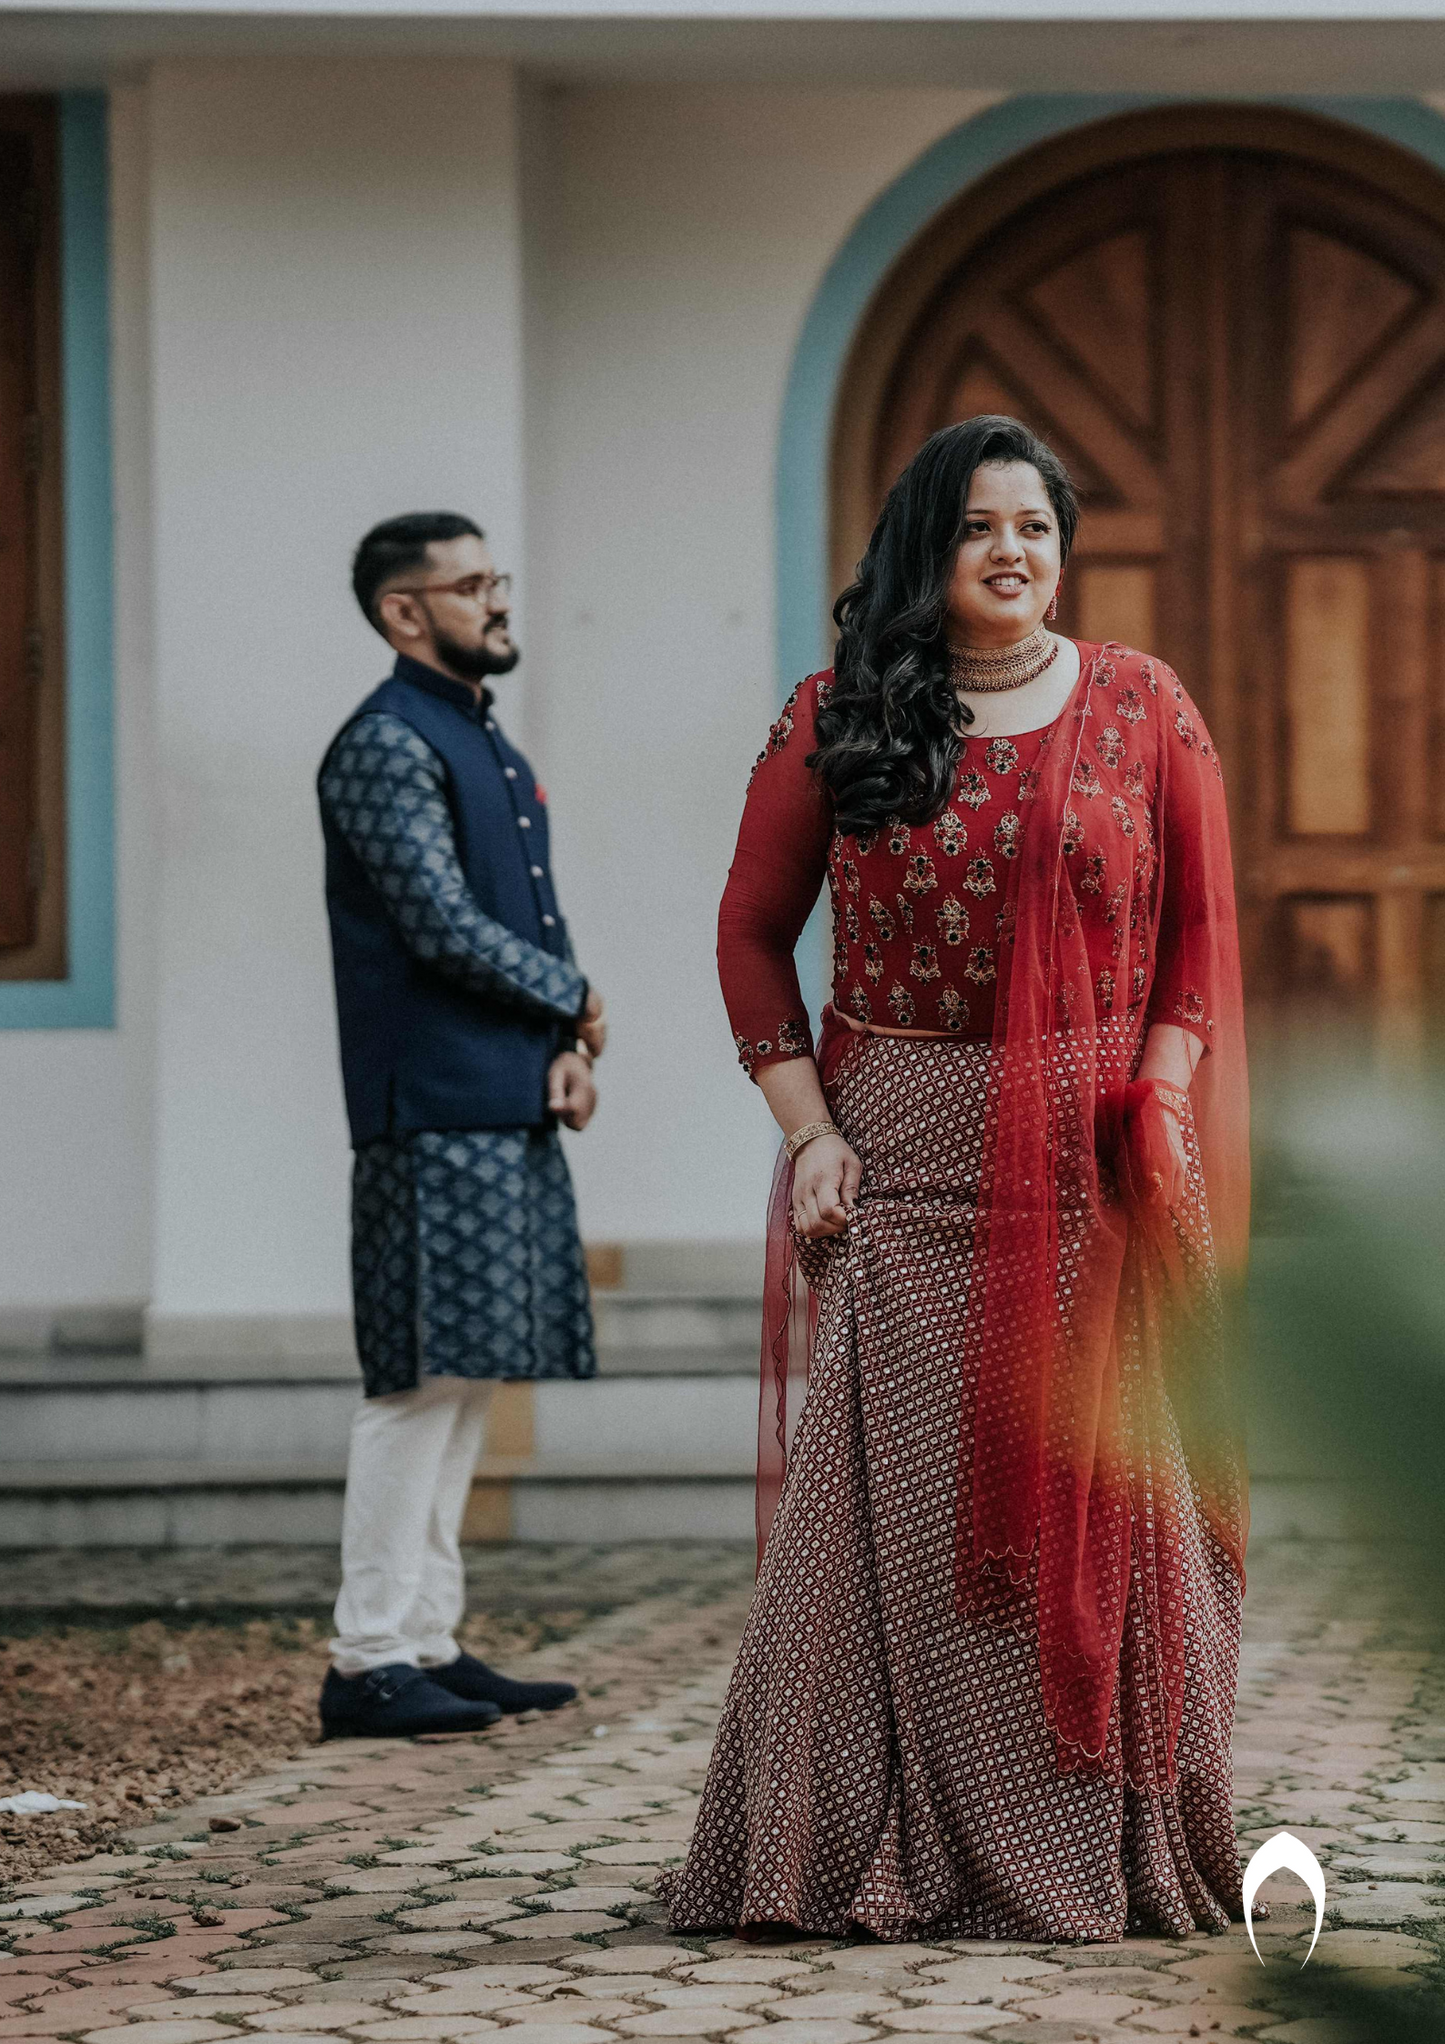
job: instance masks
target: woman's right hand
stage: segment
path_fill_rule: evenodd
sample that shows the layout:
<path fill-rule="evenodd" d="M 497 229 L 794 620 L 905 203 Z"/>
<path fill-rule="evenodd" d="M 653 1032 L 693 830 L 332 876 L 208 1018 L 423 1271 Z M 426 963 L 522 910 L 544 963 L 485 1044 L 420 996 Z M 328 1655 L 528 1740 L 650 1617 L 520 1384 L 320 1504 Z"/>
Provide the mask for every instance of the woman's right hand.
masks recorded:
<path fill-rule="evenodd" d="M 794 1162 L 792 1213 L 797 1233 L 807 1240 L 834 1237 L 845 1233 L 857 1196 L 862 1176 L 862 1160 L 839 1134 L 819 1134 L 802 1147 Z"/>

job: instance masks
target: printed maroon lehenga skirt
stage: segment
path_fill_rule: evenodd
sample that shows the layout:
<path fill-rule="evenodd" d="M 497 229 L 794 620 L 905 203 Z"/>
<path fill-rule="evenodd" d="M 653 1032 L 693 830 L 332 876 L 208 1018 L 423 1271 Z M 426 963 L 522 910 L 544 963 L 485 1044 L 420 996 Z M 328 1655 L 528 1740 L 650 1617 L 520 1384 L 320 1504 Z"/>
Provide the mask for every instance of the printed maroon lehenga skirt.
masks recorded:
<path fill-rule="evenodd" d="M 1174 1788 L 1146 1793 L 1103 1775 L 1060 1774 L 1043 1710 L 1036 1639 L 958 1615 L 953 1587 L 960 1416 L 969 1412 L 960 1364 L 990 1049 L 983 1042 L 927 1042 L 872 1036 L 844 1060 L 830 1099 L 835 1120 L 866 1163 L 860 1200 L 848 1237 L 807 1248 L 819 1309 L 809 1386 L 685 1865 L 659 1883 L 675 1929 L 775 1923 L 830 1936 L 861 1930 L 892 1941 L 923 1935 L 1054 1941 L 1116 1941 L 1128 1927 L 1180 1934 L 1223 1927 L 1242 1912 L 1229 1757 L 1241 1628 L 1239 1577 L 1182 1482 L 1188 1619 L 1186 1689 Z M 1147 1611 L 1138 1577 L 1131 1580 L 1116 1718 L 1121 1707 L 1159 1716 L 1163 1698 L 1142 1693 L 1151 1656 L 1128 1648 Z M 1192 1233 L 1208 1235 L 1196 1158 L 1191 1179 Z M 1167 1411 L 1164 1453 L 1183 1457 Z"/>

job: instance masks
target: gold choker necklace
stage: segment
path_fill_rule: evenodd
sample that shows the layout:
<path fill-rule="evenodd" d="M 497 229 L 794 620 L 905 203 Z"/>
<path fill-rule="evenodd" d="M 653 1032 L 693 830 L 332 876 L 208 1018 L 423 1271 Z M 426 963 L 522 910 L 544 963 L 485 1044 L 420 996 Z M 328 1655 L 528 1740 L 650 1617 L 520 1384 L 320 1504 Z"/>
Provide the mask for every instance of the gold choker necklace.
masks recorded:
<path fill-rule="evenodd" d="M 1018 644 L 999 649 L 953 648 L 950 653 L 949 676 L 954 689 L 965 692 L 989 693 L 1011 690 L 1034 680 L 1052 664 L 1058 653 L 1058 642 L 1041 626 Z"/>

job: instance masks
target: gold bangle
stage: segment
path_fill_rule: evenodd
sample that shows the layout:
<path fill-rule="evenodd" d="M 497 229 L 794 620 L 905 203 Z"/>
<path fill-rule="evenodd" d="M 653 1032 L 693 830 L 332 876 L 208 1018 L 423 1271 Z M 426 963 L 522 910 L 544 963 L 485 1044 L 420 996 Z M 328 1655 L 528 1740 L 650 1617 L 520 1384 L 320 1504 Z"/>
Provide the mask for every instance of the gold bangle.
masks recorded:
<path fill-rule="evenodd" d="M 793 1161 L 804 1146 L 817 1136 L 829 1133 L 838 1133 L 836 1125 L 830 1121 L 824 1120 L 805 1125 L 795 1131 L 785 1139 L 784 1148 L 789 1160 Z"/>

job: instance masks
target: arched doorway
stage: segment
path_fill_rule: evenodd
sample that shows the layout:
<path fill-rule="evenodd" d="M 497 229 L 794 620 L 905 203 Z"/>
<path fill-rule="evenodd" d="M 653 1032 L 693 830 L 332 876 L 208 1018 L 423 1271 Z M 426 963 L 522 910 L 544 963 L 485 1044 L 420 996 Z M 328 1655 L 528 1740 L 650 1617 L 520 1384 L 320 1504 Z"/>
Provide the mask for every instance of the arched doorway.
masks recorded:
<path fill-rule="evenodd" d="M 1386 1040 L 1417 1043 L 1445 998 L 1445 178 L 1401 150 L 1315 117 L 1278 110 L 1174 108 L 1103 122 L 1015 158 L 947 207 L 896 262 L 861 323 L 839 392 L 831 465 L 834 587 L 846 581 L 889 481 L 929 430 L 979 410 L 1011 411 L 1038 427 L 1070 461 L 1083 489 L 1085 520 L 1065 594 L 1065 628 L 1149 645 L 1177 666 L 1210 720 L 1231 780 L 1250 984 L 1256 991 L 1302 995 L 1376 1020 Z"/>

